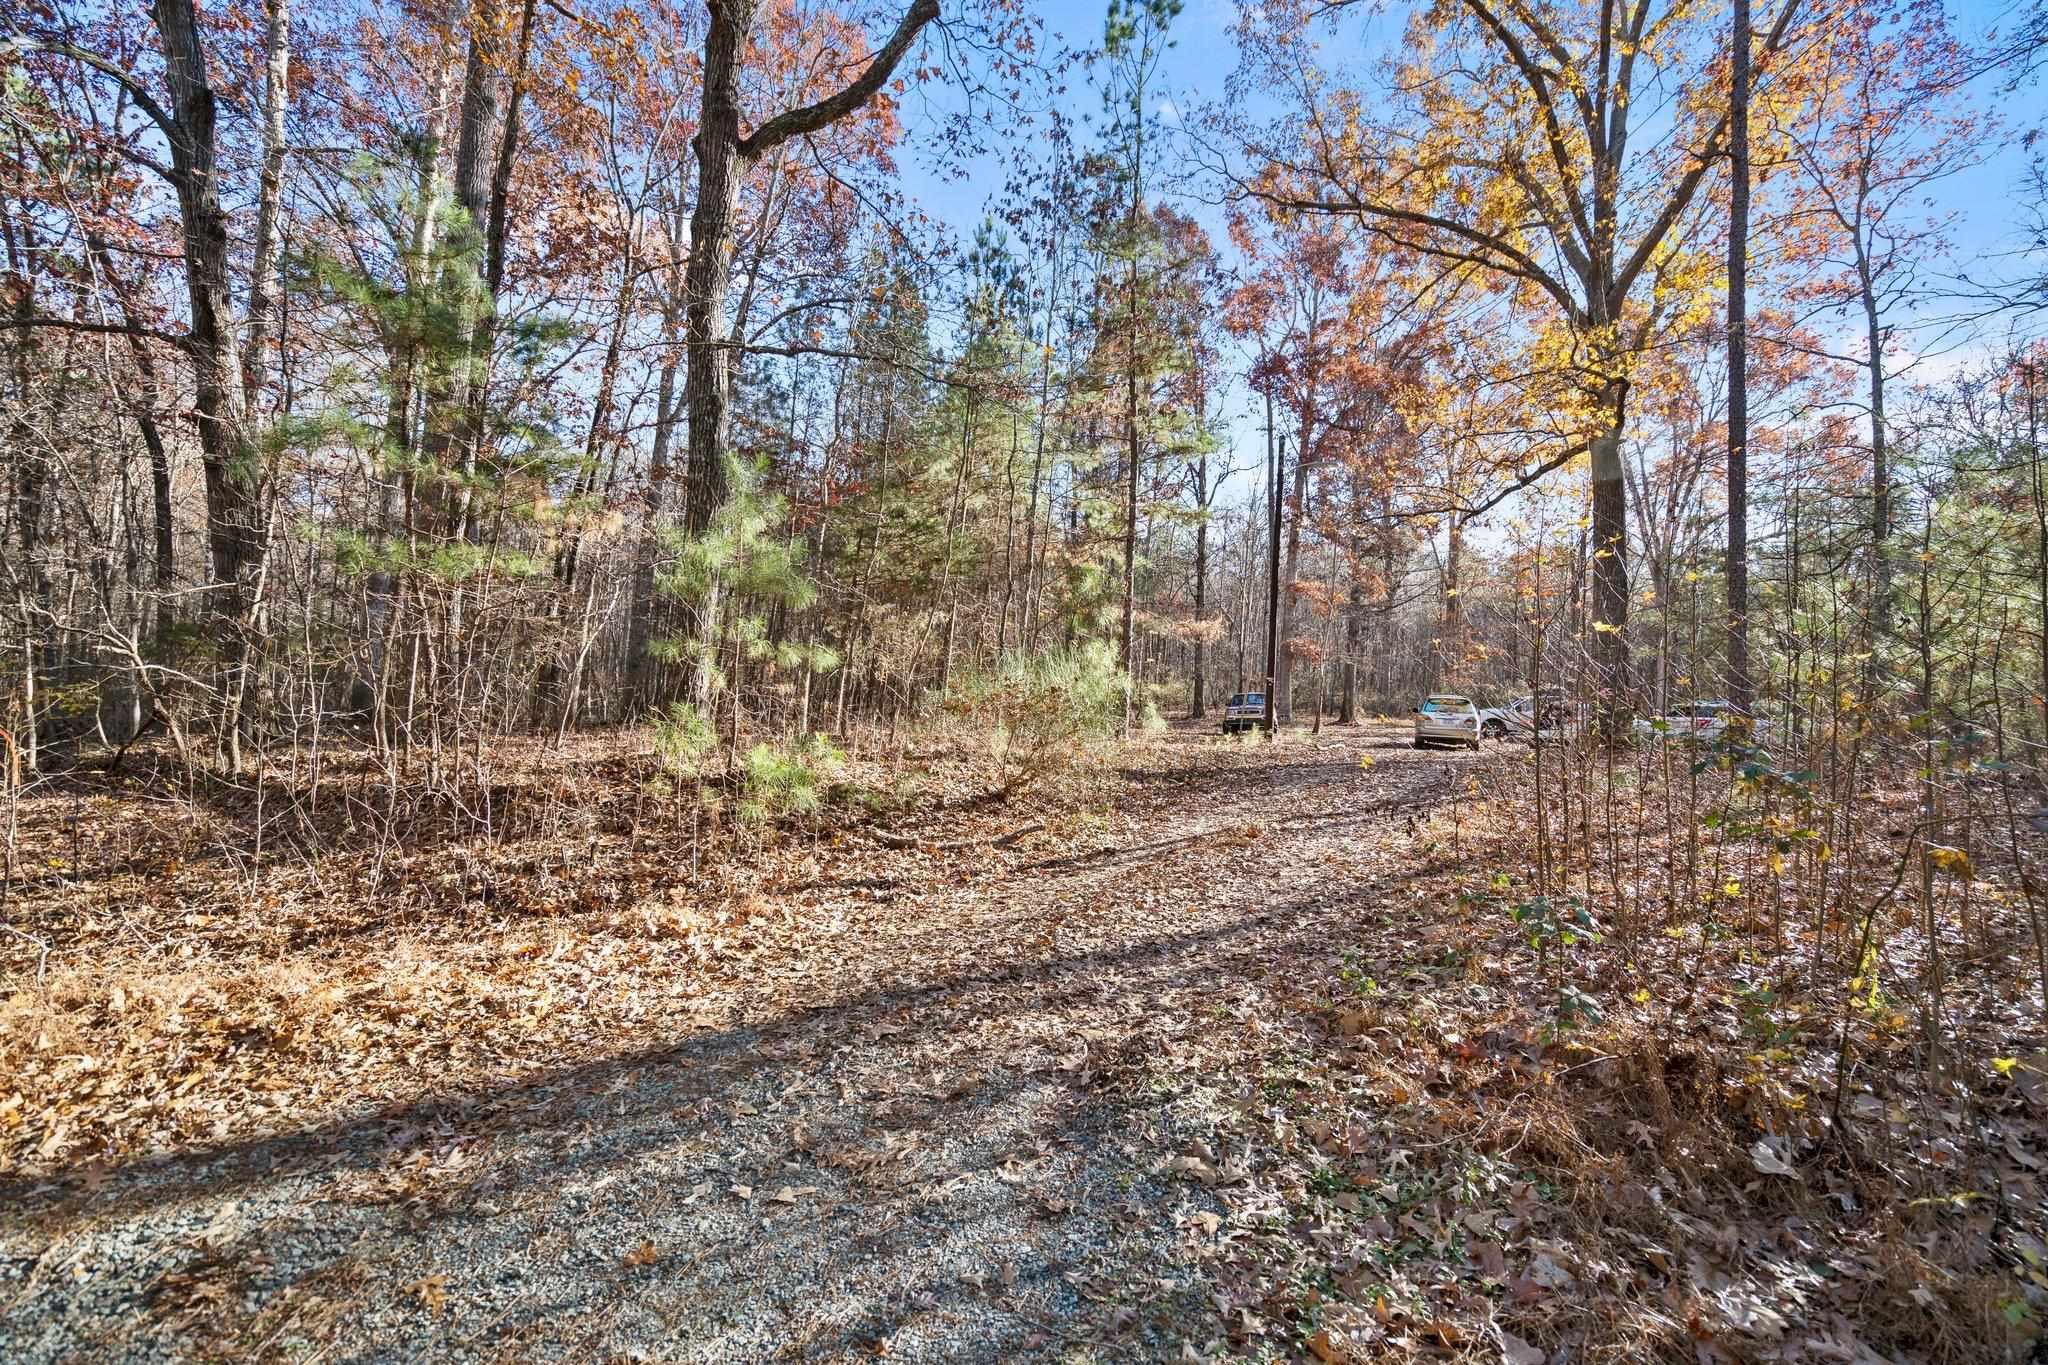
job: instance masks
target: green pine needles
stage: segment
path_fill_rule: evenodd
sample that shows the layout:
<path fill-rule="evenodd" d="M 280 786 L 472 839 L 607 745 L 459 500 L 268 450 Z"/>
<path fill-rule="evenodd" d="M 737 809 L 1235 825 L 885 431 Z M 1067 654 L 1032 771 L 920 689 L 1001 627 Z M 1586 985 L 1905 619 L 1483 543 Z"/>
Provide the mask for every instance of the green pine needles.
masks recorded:
<path fill-rule="evenodd" d="M 651 651 L 668 661 L 691 660 L 704 670 L 709 684 L 699 689 L 701 704 L 728 682 L 715 666 L 722 636 L 729 631 L 743 658 L 783 672 L 831 672 L 840 665 L 838 654 L 827 646 L 773 639 L 768 628 L 769 615 L 777 609 L 794 611 L 808 608 L 817 598 L 816 584 L 804 573 L 804 544 L 777 534 L 787 523 L 786 500 L 765 490 L 766 465 L 726 457 L 727 500 L 701 536 L 671 527 L 661 533 L 672 562 L 657 578 L 657 591 L 684 604 L 699 620 L 692 638 L 654 642 Z"/>
<path fill-rule="evenodd" d="M 1116 666 L 1113 648 L 1099 639 L 1049 653 L 1011 653 L 990 669 L 956 678 L 944 705 L 949 713 L 975 724 L 986 734 L 998 788 L 1006 795 L 1069 769 L 1085 758 L 1091 746 L 1115 735 L 1121 723 L 1128 683 L 1125 673 Z"/>
<path fill-rule="evenodd" d="M 736 813 L 742 824 L 763 825 L 819 810 L 825 788 L 845 756 L 825 737 L 807 733 L 785 741 L 753 743 L 742 752 L 736 695 L 730 730 L 722 735 L 716 716 L 732 682 L 717 665 L 729 646 L 731 659 L 773 674 L 822 673 L 839 668 L 839 655 L 827 646 L 776 637 L 769 624 L 775 613 L 806 609 L 816 599 L 816 584 L 804 573 L 803 543 L 777 533 L 788 521 L 784 500 L 765 489 L 766 466 L 727 457 L 726 474 L 729 497 L 700 536 L 669 528 L 662 536 L 672 561 L 657 579 L 657 591 L 685 605 L 695 625 L 689 637 L 656 642 L 651 648 L 658 658 L 694 663 L 698 671 L 697 701 L 674 703 L 652 719 L 657 759 L 672 783 L 702 778 L 724 740 L 727 776 L 737 791 Z"/>

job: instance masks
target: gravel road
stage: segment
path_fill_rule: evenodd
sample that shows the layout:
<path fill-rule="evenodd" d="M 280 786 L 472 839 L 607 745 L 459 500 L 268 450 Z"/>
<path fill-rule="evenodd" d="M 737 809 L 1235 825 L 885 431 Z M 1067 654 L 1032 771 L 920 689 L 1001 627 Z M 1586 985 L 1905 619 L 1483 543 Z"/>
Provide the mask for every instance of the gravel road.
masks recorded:
<path fill-rule="evenodd" d="M 1341 729 L 1220 767 L 1198 761 L 1213 740 L 1191 734 L 1153 770 L 1127 772 L 1103 846 L 1076 853 L 1039 841 L 981 852 L 976 875 L 929 888 L 752 987 L 726 990 L 664 1039 L 623 1038 L 616 1056 L 461 1093 L 433 1095 L 356 1120 L 130 1164 L 76 1183 L 0 1182 L 0 1356 L 11 1362 L 209 1360 L 1105 1361 L 1207 1359 L 1221 1332 L 1196 1263 L 1222 1220 L 1212 1187 L 1230 1181 L 1232 1154 L 1210 1150 L 1211 1115 L 1242 1088 L 1231 1064 L 1298 964 L 1335 956 L 1349 915 L 1396 871 L 1373 858 L 1374 831 L 1443 799 L 1473 756 L 1412 752 L 1395 728 Z"/>

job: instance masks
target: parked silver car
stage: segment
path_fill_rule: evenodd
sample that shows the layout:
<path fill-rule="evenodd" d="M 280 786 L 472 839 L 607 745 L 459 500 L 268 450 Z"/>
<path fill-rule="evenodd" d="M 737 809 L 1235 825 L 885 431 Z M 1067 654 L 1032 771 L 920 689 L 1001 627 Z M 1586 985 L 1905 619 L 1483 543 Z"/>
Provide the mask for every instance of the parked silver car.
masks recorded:
<path fill-rule="evenodd" d="M 1476 749 L 1480 747 L 1480 715 L 1477 707 L 1469 698 L 1457 695 L 1443 694 L 1426 697 L 1414 712 L 1414 746 L 1419 749 L 1432 744 L 1449 743 Z"/>
<path fill-rule="evenodd" d="M 1518 697 L 1502 707 L 1483 708 L 1480 712 L 1482 737 L 1492 739 L 1565 739 L 1580 722 L 1579 707 L 1558 694 L 1545 693 L 1540 702 L 1535 696 Z"/>
<path fill-rule="evenodd" d="M 1732 717 L 1737 714 L 1726 701 L 1702 699 L 1674 707 L 1664 715 L 1648 718 L 1635 718 L 1633 725 L 1638 739 L 1644 741 L 1683 742 L 1711 744 L 1727 732 Z M 1759 736 L 1770 727 L 1765 718 L 1752 718 L 1751 733 Z"/>

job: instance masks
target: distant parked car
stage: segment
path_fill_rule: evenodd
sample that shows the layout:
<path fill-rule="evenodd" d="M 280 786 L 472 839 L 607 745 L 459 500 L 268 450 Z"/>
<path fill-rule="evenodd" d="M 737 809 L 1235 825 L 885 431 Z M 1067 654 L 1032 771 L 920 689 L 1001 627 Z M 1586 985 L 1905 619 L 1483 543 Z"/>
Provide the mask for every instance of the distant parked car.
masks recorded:
<path fill-rule="evenodd" d="M 1480 745 L 1480 714 L 1475 704 L 1467 697 L 1447 694 L 1429 696 L 1423 700 L 1414 713 L 1414 747 L 1421 748 L 1437 743 L 1450 743 L 1477 749 Z"/>
<path fill-rule="evenodd" d="M 1480 732 L 1483 738 L 1560 739 L 1564 738 L 1578 718 L 1578 708 L 1560 695 L 1547 694 L 1540 699 L 1532 696 L 1518 697 L 1503 707 L 1483 708 L 1480 712 Z"/>
<path fill-rule="evenodd" d="M 1639 739 L 1667 742 L 1675 741 L 1710 744 L 1722 737 L 1728 729 L 1732 718 L 1739 714 L 1724 700 L 1701 699 L 1675 707 L 1662 716 L 1636 719 L 1632 724 Z M 1769 729 L 1769 721 L 1754 717 L 1751 722 L 1751 734 L 1759 734 Z"/>
<path fill-rule="evenodd" d="M 1234 734 L 1258 728 L 1264 723 L 1265 698 L 1263 693 L 1242 693 L 1232 695 L 1227 702 L 1221 728 L 1225 734 Z"/>

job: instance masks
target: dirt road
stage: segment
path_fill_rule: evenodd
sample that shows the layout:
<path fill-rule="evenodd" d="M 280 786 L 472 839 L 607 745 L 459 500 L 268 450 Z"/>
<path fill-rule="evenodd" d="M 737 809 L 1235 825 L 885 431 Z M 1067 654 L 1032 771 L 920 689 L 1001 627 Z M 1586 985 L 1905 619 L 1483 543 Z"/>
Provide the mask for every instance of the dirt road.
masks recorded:
<path fill-rule="evenodd" d="M 1186 733 L 1119 778 L 1077 840 L 1040 837 L 923 858 L 926 875 L 835 896 L 831 858 L 789 913 L 820 916 L 811 950 L 762 963 L 752 977 L 707 984 L 703 1011 L 620 1039 L 616 1055 L 496 1085 L 426 1095 L 376 1113 L 95 1172 L 87 1187 L 15 1178 L 0 1191 L 0 1355 L 13 1362 L 204 1359 L 359 1360 L 1178 1359 L 1205 1352 L 1219 1333 L 1200 1253 L 1221 1222 L 1210 1185 L 1229 1179 L 1231 1154 L 1212 1148 L 1210 1114 L 1240 1095 L 1264 1017 L 1286 1008 L 1294 981 L 1340 956 L 1360 907 L 1396 906 L 1407 870 L 1386 845 L 1490 756 L 1411 751 L 1402 730 L 1366 727 L 1255 748 Z"/>

